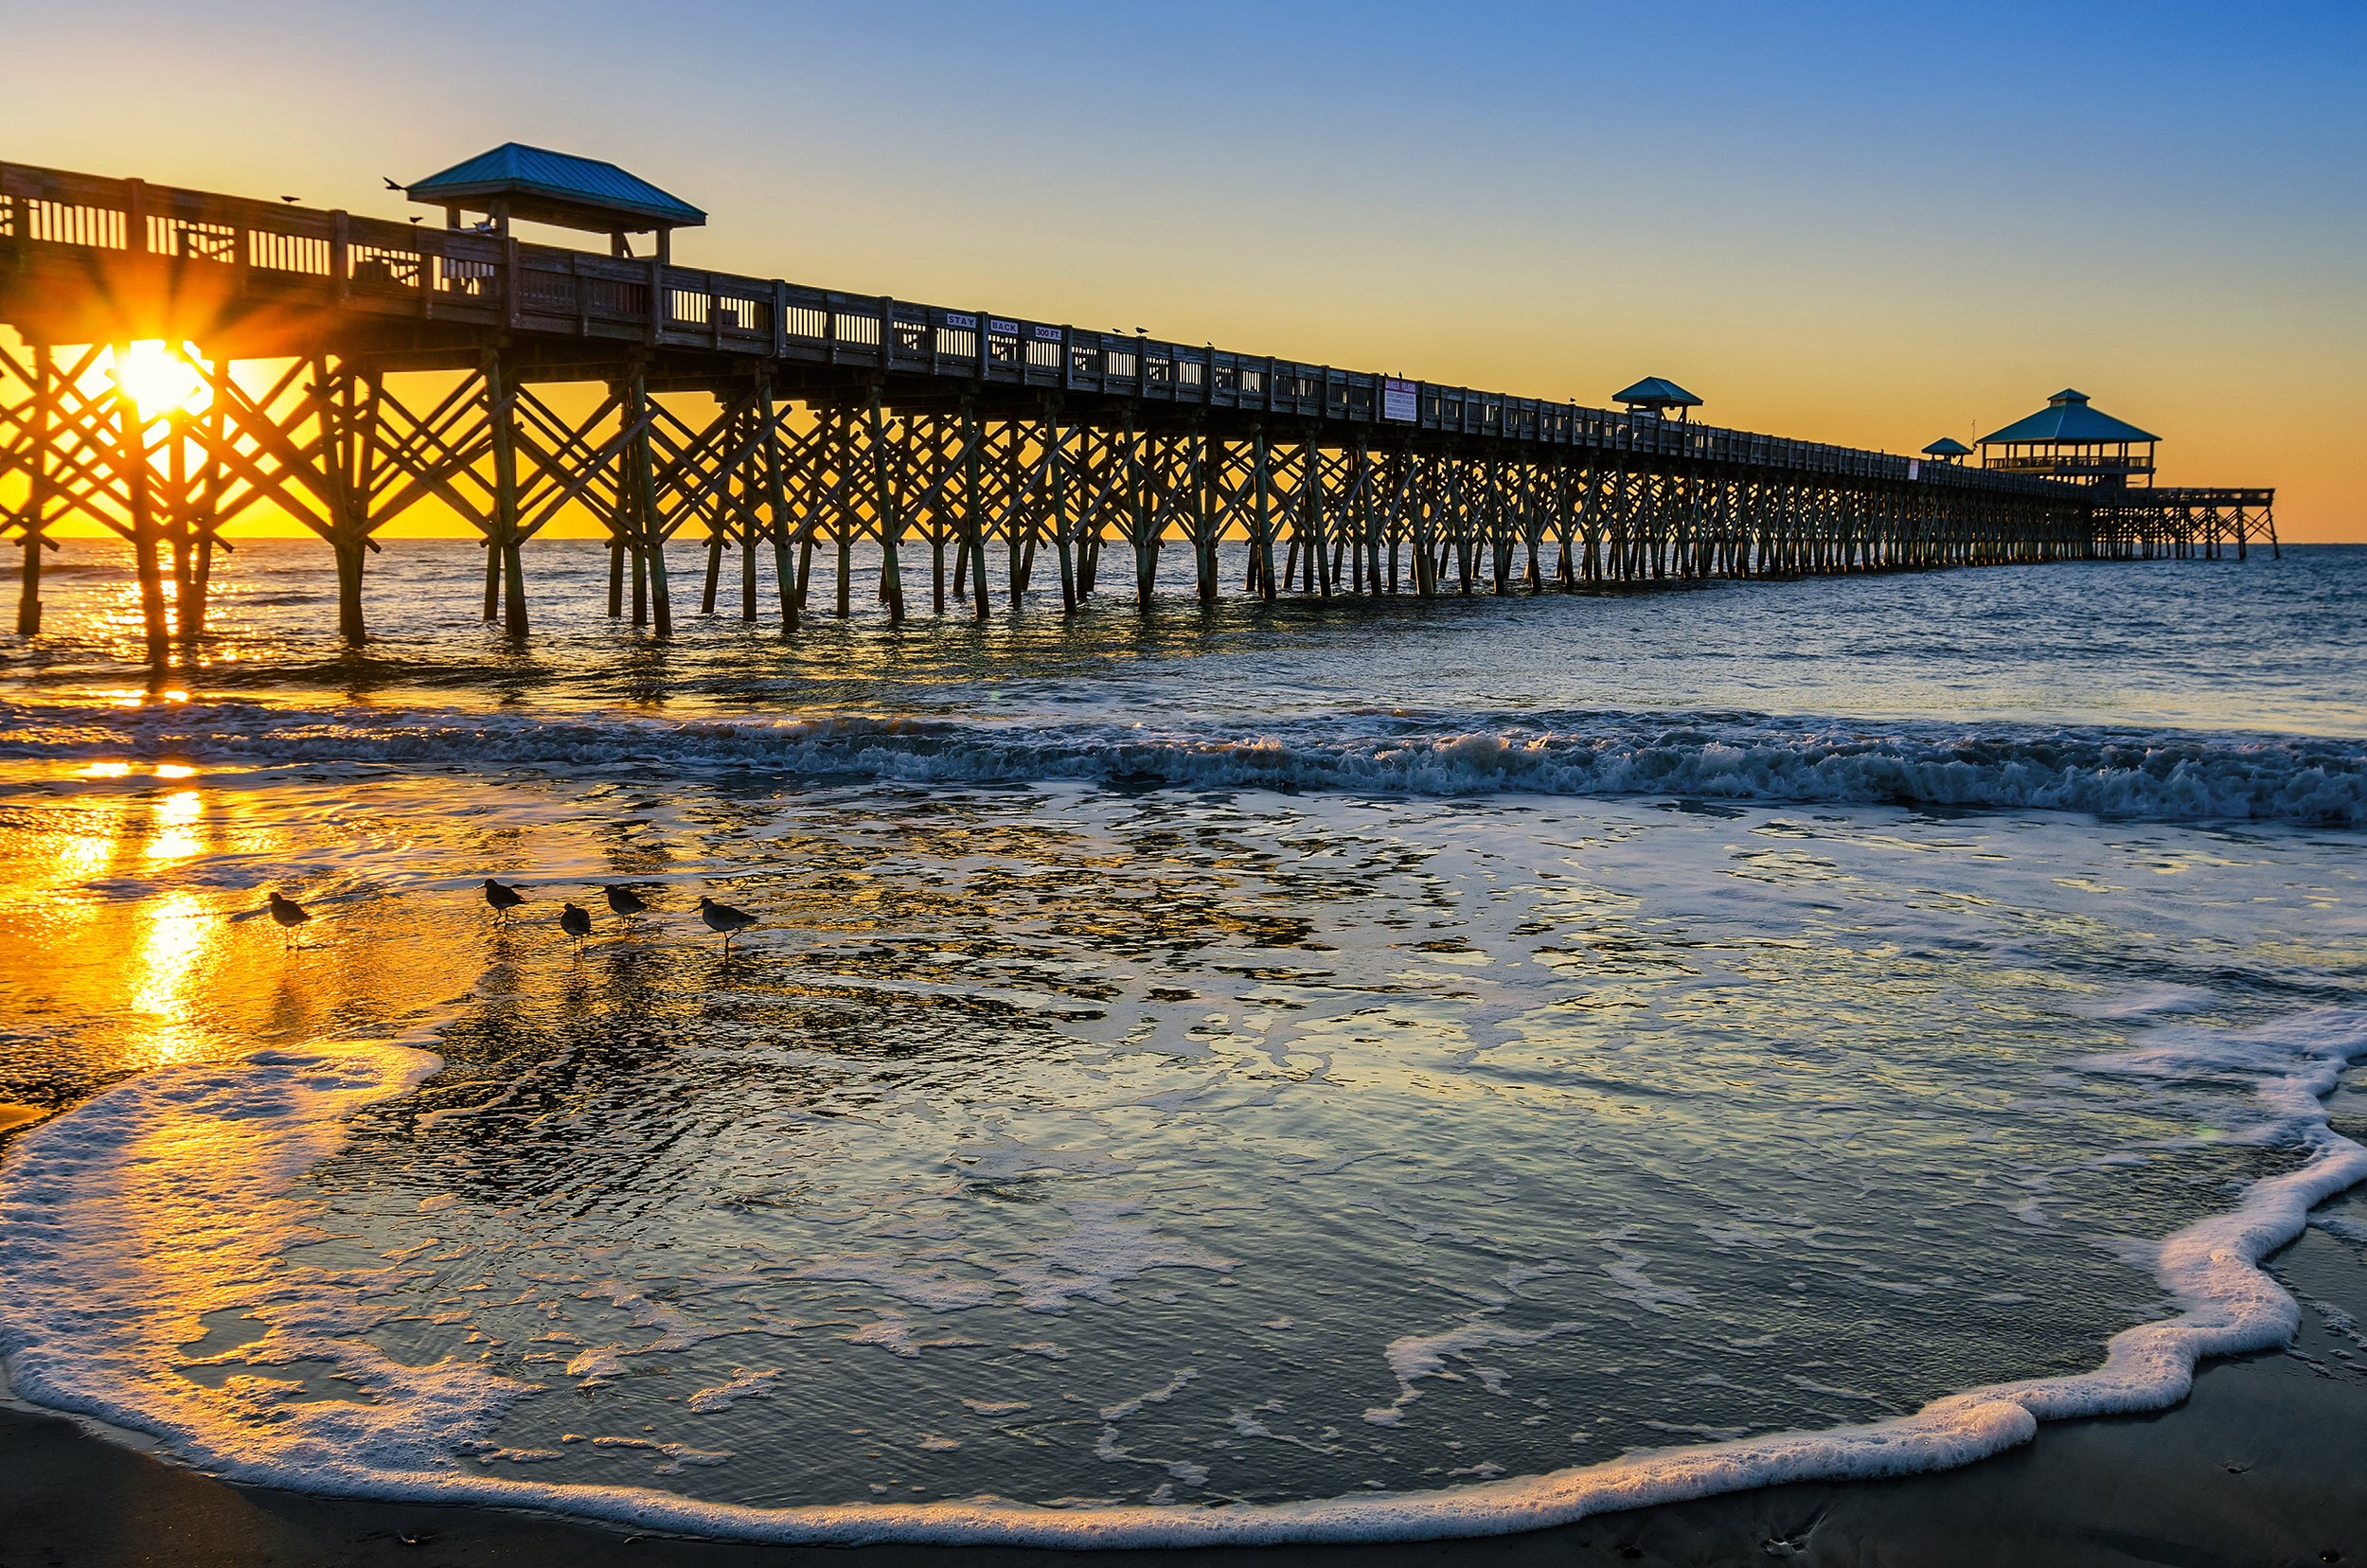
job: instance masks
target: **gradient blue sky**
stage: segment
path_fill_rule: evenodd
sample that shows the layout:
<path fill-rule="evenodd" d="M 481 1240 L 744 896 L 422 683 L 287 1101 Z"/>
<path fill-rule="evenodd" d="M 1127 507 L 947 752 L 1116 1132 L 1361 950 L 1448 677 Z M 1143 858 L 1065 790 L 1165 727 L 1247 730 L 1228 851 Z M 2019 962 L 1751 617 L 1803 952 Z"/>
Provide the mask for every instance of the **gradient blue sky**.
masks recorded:
<path fill-rule="evenodd" d="M 1217 342 L 1227 347 L 1595 402 L 1642 373 L 1668 374 L 1704 396 L 1717 422 L 1901 450 L 2005 423 L 2066 383 L 2162 436 L 2171 480 L 2279 484 L 2288 537 L 2367 536 L 2367 4 L 1750 5 L 561 5 L 11 3 L 0 157 L 384 212 L 405 211 L 378 176 L 411 179 L 511 137 L 616 160 L 713 213 L 678 258 L 814 283 Z"/>

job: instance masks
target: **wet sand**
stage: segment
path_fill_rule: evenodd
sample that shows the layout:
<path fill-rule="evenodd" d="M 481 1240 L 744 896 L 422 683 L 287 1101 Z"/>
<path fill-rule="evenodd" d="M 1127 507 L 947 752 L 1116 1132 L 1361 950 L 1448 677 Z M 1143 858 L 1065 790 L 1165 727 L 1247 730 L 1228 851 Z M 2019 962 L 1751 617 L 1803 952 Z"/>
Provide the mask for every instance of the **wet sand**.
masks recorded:
<path fill-rule="evenodd" d="M 0 1568 L 358 1564 L 711 1568 L 810 1561 L 866 1568 L 1071 1568 L 1149 1555 L 1177 1568 L 1250 1568 L 1306 1563 L 1400 1568 L 1562 1563 L 2037 1565 L 2077 1564 L 2269 1565 L 2367 1561 L 2367 1244 L 2313 1228 L 2270 1265 L 2304 1305 L 2304 1327 L 2291 1350 L 2207 1366 L 2185 1405 L 2149 1417 L 2052 1424 L 2025 1448 L 1959 1470 L 1883 1482 L 1794 1485 L 1618 1514 L 1515 1537 L 1396 1544 L 1118 1554 L 996 1549 L 761 1547 L 671 1540 L 496 1510 L 351 1502 L 231 1487 L 90 1435 L 59 1417 L 0 1409 Z M 2367 1223 L 2367 1199 L 2356 1192 L 2329 1205 L 2355 1228 Z"/>

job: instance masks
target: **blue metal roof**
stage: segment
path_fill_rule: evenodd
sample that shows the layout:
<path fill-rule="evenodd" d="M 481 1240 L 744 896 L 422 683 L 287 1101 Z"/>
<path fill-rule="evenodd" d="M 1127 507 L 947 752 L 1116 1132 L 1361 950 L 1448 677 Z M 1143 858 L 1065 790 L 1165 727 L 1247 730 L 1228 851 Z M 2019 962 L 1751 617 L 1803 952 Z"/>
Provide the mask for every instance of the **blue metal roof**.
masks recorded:
<path fill-rule="evenodd" d="M 2068 388 L 2051 397 L 2047 407 L 1980 439 L 1982 445 L 2025 442 L 2053 442 L 2068 444 L 2158 441 L 2159 437 L 2091 408 L 2086 394 Z"/>
<path fill-rule="evenodd" d="M 467 205 L 477 208 L 485 197 L 523 197 L 522 216 L 540 217 L 528 208 L 539 206 L 586 219 L 641 220 L 628 226 L 691 226 L 704 223 L 707 214 L 610 163 L 570 155 L 512 142 L 498 147 L 406 187 L 410 200 L 431 205 Z"/>
<path fill-rule="evenodd" d="M 1973 449 L 1950 437 L 1942 437 L 1922 448 L 1923 454 L 1949 457 L 1969 455 Z"/>
<path fill-rule="evenodd" d="M 1633 404 L 1691 407 L 1701 405 L 1701 400 L 1670 381 L 1657 377 L 1647 377 L 1614 395 L 1614 401 L 1624 404 Z"/>

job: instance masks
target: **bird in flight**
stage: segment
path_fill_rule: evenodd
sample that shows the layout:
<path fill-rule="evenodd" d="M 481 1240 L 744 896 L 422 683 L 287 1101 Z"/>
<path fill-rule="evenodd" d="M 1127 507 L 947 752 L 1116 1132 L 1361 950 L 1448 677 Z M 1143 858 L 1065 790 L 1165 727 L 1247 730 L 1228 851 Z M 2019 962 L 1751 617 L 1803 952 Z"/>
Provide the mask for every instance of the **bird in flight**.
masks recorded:
<path fill-rule="evenodd" d="M 756 917 L 743 911 L 719 903 L 707 897 L 702 897 L 698 906 L 701 917 L 709 929 L 722 935 L 726 951 L 732 935 L 756 924 Z"/>
<path fill-rule="evenodd" d="M 382 176 L 382 180 L 386 189 L 399 192 L 405 188 L 401 184 L 388 177 Z"/>
<path fill-rule="evenodd" d="M 489 877 L 483 881 L 483 895 L 486 901 L 495 912 L 497 916 L 506 916 L 508 911 L 525 900 L 526 895 L 514 886 L 504 884 Z"/>
<path fill-rule="evenodd" d="M 601 890 L 611 911 L 620 916 L 629 916 L 643 913 L 648 907 L 647 903 L 629 888 L 618 884 L 603 885 Z"/>
<path fill-rule="evenodd" d="M 269 911 L 276 923 L 290 934 L 289 942 L 292 946 L 295 940 L 294 934 L 294 930 L 311 919 L 311 914 L 295 901 L 274 890 L 267 893 Z"/>

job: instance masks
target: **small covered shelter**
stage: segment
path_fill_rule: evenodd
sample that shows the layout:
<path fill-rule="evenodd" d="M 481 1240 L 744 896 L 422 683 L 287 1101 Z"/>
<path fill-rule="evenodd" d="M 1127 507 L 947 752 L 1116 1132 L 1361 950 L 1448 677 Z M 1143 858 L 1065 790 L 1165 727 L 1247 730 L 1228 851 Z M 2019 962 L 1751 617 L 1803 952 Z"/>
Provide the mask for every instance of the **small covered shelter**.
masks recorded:
<path fill-rule="evenodd" d="M 1951 437 L 1943 437 L 1921 449 L 1923 455 L 1937 462 L 1954 465 L 1961 464 L 1964 458 L 1972 454 L 1972 448 Z"/>
<path fill-rule="evenodd" d="M 1615 400 L 1630 414 L 1647 413 L 1657 418 L 1685 419 L 1689 409 L 1700 406 L 1702 400 L 1664 378 L 1647 377 L 1614 394 Z"/>
<path fill-rule="evenodd" d="M 445 208 L 449 227 L 460 227 L 463 213 L 482 213 L 492 231 L 507 236 L 512 219 L 610 235 L 614 255 L 631 256 L 630 235 L 654 232 L 656 257 L 670 261 L 670 233 L 676 228 L 704 225 L 706 213 L 613 164 L 509 142 L 404 187 L 409 201 Z"/>
<path fill-rule="evenodd" d="M 1984 467 L 2094 485 L 2126 486 L 2135 481 L 2150 486 L 2155 467 L 2155 445 L 2160 437 L 2092 407 L 2087 395 L 2068 387 L 2050 398 L 2046 407 L 1979 439 Z"/>

